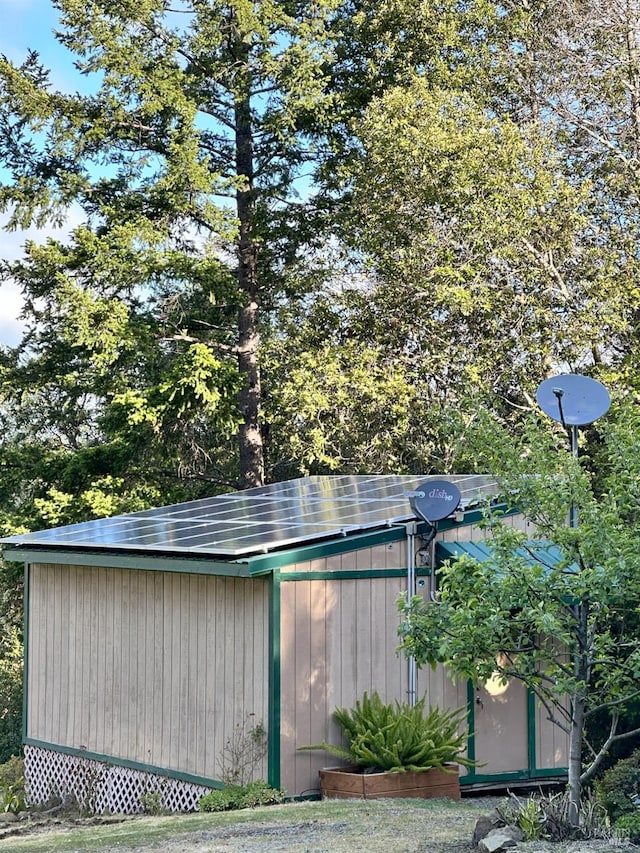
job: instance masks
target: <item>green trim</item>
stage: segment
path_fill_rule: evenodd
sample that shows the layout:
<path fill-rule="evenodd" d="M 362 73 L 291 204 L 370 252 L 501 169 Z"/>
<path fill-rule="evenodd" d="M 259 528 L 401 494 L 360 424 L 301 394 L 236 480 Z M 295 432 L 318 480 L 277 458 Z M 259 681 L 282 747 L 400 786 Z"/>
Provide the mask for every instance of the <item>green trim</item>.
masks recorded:
<path fill-rule="evenodd" d="M 345 536 L 288 550 L 273 552 L 268 554 L 246 557 L 251 574 L 262 572 L 316 559 L 322 559 L 332 555 L 346 553 L 377 545 L 405 540 L 405 525 L 399 524 L 394 526 L 361 534 Z"/>
<path fill-rule="evenodd" d="M 564 781 L 567 775 L 567 768 L 550 768 L 531 772 L 527 770 L 515 771 L 497 774 L 493 775 L 489 774 L 477 774 L 473 776 L 471 774 L 467 774 L 460 777 L 460 782 L 461 786 L 481 783 L 502 782 L 521 780 L 526 781 L 532 779 L 540 780 L 543 779 L 556 779 L 559 781 Z"/>
<path fill-rule="evenodd" d="M 196 574 L 219 575 L 235 577 L 251 577 L 247 562 L 226 562 L 195 558 L 150 557 L 142 555 L 120 554 L 114 552 L 66 551 L 13 548 L 4 550 L 4 559 L 29 563 L 48 563 L 66 565 L 77 565 L 95 567 L 120 568 L 136 570 L 149 570 Z"/>
<path fill-rule="evenodd" d="M 477 523 L 485 518 L 485 512 L 481 509 L 475 509 L 464 512 L 464 519 L 459 522 L 450 517 L 437 522 L 437 527 L 438 531 L 450 530 L 450 529 L 472 525 Z M 496 504 L 491 507 L 492 511 L 502 512 L 503 517 L 522 514 L 518 509 L 507 509 L 507 504 Z"/>
<path fill-rule="evenodd" d="M 281 699 L 282 695 L 281 686 L 281 600 L 280 573 L 276 568 L 272 575 L 269 594 L 270 617 L 269 624 L 269 647 L 268 652 L 269 658 L 268 709 L 268 781 L 272 788 L 280 788 L 281 772 Z"/>
<path fill-rule="evenodd" d="M 467 682 L 467 722 L 468 726 L 467 755 L 470 760 L 476 761 L 476 742 L 475 719 L 475 691 L 473 683 L 470 679 Z M 468 767 L 467 775 L 474 778 L 476 774 L 476 766 Z"/>
<path fill-rule="evenodd" d="M 281 581 L 300 581 L 336 579 L 342 580 L 386 578 L 393 577 L 406 577 L 407 572 L 407 568 L 395 568 L 391 569 L 352 570 L 320 571 L 306 571 L 292 572 L 282 571 L 280 574 Z M 425 576 L 430 574 L 430 570 L 426 569 L 422 571 L 416 569 L 416 576 Z"/>
<path fill-rule="evenodd" d="M 109 755 L 52 743 L 31 738 L 25 738 L 25 744 L 27 745 L 49 750 L 75 757 L 89 759 L 105 763 L 109 765 L 119 766 L 154 774 L 212 788 L 220 789 L 225 787 L 222 781 L 167 768 Z"/>
<path fill-rule="evenodd" d="M 29 608 L 30 578 L 29 565 L 25 563 L 24 570 L 23 605 L 24 609 L 23 618 L 23 689 L 22 712 L 22 741 L 25 743 L 27 736 L 28 685 L 29 649 Z"/>
<path fill-rule="evenodd" d="M 334 555 L 346 553 L 377 545 L 403 541 L 406 537 L 406 524 L 411 523 L 410 519 L 405 522 L 395 522 L 388 527 L 359 534 L 348 535 L 322 542 L 302 546 L 298 548 L 274 552 L 262 555 L 250 556 L 246 558 L 251 574 L 289 566 L 306 561 L 321 559 Z M 436 527 L 438 532 L 475 524 L 484 518 L 484 513 L 481 509 L 464 512 L 464 519 L 459 522 L 452 517 L 437 522 Z M 495 509 L 504 511 L 505 516 L 520 514 L 517 510 L 506 510 L 506 505 L 498 505 Z M 417 522 L 418 535 L 427 533 L 429 526 L 423 522 Z M 358 573 L 358 577 L 366 577 L 365 573 Z"/>
<path fill-rule="evenodd" d="M 535 694 L 531 689 L 527 689 L 527 723 L 528 745 L 528 765 L 530 773 L 536 772 L 536 767 L 537 763 L 536 759 L 537 745 Z"/>

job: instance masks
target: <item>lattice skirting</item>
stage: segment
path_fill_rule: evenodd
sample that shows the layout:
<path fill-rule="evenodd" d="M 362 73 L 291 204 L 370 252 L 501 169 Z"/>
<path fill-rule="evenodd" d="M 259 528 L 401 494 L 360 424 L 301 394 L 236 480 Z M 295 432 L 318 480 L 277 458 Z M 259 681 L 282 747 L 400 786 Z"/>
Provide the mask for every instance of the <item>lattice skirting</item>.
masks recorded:
<path fill-rule="evenodd" d="M 40 805 L 47 803 L 52 797 L 73 798 L 82 810 L 91 813 L 120 813 L 131 814 L 143 812 L 145 799 L 159 796 L 159 804 L 161 808 L 174 812 L 195 811 L 199 798 L 211 790 L 204 786 L 78 756 L 74 756 L 47 749 L 24 745 L 25 775 L 28 799 L 31 804 Z"/>

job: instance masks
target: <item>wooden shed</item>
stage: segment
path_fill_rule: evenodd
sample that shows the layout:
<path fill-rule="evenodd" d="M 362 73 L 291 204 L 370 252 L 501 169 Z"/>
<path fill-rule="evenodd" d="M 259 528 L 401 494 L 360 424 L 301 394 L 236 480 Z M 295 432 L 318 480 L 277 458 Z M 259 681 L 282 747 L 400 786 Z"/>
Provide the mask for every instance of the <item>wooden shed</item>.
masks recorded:
<path fill-rule="evenodd" d="M 428 596 L 439 550 L 449 557 L 452 543 L 479 541 L 479 503 L 497 491 L 490 476 L 452 476 L 463 496 L 459 511 L 438 523 L 436 541 L 425 547 L 426 523 L 415 520 L 406 495 L 430 478 L 406 476 L 332 476 L 306 478 L 158 509 L 3 539 L 6 559 L 24 561 L 26 567 L 25 684 L 24 744 L 26 772 L 31 801 L 44 802 L 53 794 L 74 794 L 88 809 L 139 812 L 144 793 L 160 791 L 165 808 L 192 809 L 204 791 L 221 786 L 221 757 L 228 742 L 249 719 L 266 727 L 268 748 L 254 775 L 284 788 L 290 798 L 318 794 L 318 769 L 336 761 L 322 752 L 299 752 L 298 747 L 339 737 L 331 716 L 336 707 L 350 706 L 363 692 L 377 690 L 386 702 L 428 695 L 429 703 L 468 709 L 469 753 L 484 765 L 461 776 L 463 788 L 563 777 L 567 743 L 521 684 L 489 684 L 477 690 L 464 683 L 453 684 L 442 670 L 417 670 L 397 653 L 398 599 L 411 586 Z M 527 525 L 521 516 L 513 515 L 512 524 Z"/>

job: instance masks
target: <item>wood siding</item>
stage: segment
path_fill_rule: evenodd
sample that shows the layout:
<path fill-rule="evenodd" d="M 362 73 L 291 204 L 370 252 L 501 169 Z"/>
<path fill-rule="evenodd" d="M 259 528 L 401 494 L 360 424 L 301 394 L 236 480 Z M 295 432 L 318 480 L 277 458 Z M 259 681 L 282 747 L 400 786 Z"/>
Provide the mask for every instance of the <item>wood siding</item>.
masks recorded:
<path fill-rule="evenodd" d="M 408 700 L 408 663 L 398 652 L 398 597 L 406 593 L 406 576 L 387 577 L 383 571 L 407 567 L 406 542 L 398 542 L 299 563 L 288 568 L 281 586 L 281 781 L 290 797 L 317 793 L 319 769 L 341 763 L 324 751 L 298 751 L 298 747 L 323 742 L 340 743 L 340 730 L 331 717 L 336 707 L 349 707 L 366 691 L 378 691 L 384 701 Z M 505 686 L 491 682 L 475 691 L 474 702 L 476 758 L 484 764 L 477 773 L 485 775 L 527 771 L 529 759 L 528 702 L 526 689 L 517 680 Z M 417 699 L 427 694 L 427 702 L 447 709 L 467 707 L 467 683 L 452 682 L 441 665 L 434 670 L 427 666 L 417 672 Z M 566 738 L 536 714 L 536 768 L 566 767 Z M 446 540 L 485 539 L 485 532 L 469 525 L 455 528 L 438 537 Z M 380 576 L 352 579 L 330 574 L 358 570 L 380 570 Z M 527 523 L 520 515 L 510 518 L 512 526 L 527 530 Z M 304 580 L 304 574 L 314 570 L 329 575 L 321 579 Z"/>
<path fill-rule="evenodd" d="M 226 742 L 251 713 L 250 721 L 268 721 L 268 583 L 264 579 L 246 580 L 210 576 L 59 565 L 31 565 L 29 578 L 28 691 L 27 738 L 210 778 L 220 777 L 219 760 Z M 266 776 L 265 764 L 258 768 L 257 777 Z"/>
<path fill-rule="evenodd" d="M 540 701 L 536 701 L 536 764 L 537 768 L 560 767 L 566 767 L 568 763 L 568 737 L 559 726 L 551 721 L 547 711 Z"/>
<path fill-rule="evenodd" d="M 400 568 L 406 566 L 406 541 L 397 541 L 390 543 L 378 545 L 368 548 L 331 555 L 325 558 L 320 558 L 297 563 L 282 571 L 292 571 L 297 573 L 315 571 L 327 572 L 340 571 L 357 571 Z"/>
<path fill-rule="evenodd" d="M 437 537 L 438 541 L 446 542 L 465 541 L 478 542 L 487 540 L 488 532 L 477 525 L 473 524 L 461 524 L 440 532 Z M 535 526 L 522 515 L 516 513 L 503 518 L 504 523 L 512 528 L 526 532 L 530 536 L 535 536 Z"/>
<path fill-rule="evenodd" d="M 522 682 L 514 679 L 503 685 L 498 679 L 493 678 L 483 685 L 478 686 L 474 693 L 475 758 L 481 765 L 476 772 L 483 775 L 515 772 L 526 770 L 529 764 L 528 743 L 528 692 Z"/>
<path fill-rule="evenodd" d="M 334 708 L 350 705 L 365 691 L 377 690 L 385 701 L 404 696 L 407 683 L 405 663 L 395 655 L 397 618 L 395 600 L 405 585 L 400 578 L 360 580 L 325 580 L 284 582 L 281 589 L 282 600 L 281 652 L 282 678 L 281 735 L 282 784 L 290 795 L 317 793 L 318 770 L 327 765 L 327 755 L 322 752 L 297 752 L 297 747 L 326 741 L 339 743 L 339 730 L 331 718 Z"/>
<path fill-rule="evenodd" d="M 349 706 L 366 691 L 377 690 L 384 701 L 407 701 L 408 663 L 397 651 L 399 618 L 397 608 L 397 598 L 407 590 L 406 577 L 367 577 L 359 579 L 329 578 L 307 581 L 302 578 L 305 571 L 337 572 L 341 571 L 398 569 L 406 566 L 406 542 L 397 542 L 294 565 L 290 571 L 301 572 L 301 580 L 284 580 L 281 586 L 281 679 L 282 683 L 281 738 L 282 783 L 291 797 L 318 793 L 318 770 L 339 761 L 322 751 L 298 751 L 298 747 L 323 742 L 340 743 L 340 730 L 331 717 L 335 708 Z M 454 685 L 440 668 L 434 672 L 428 668 L 418 673 L 418 697 L 427 692 L 428 702 L 448 707 L 458 707 L 466 703 L 466 686 Z"/>

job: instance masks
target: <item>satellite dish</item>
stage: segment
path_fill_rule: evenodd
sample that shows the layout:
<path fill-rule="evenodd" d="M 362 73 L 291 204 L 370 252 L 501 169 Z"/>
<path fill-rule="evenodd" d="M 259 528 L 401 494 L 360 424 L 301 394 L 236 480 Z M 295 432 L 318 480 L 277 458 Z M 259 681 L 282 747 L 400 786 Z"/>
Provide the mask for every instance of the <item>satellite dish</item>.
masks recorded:
<path fill-rule="evenodd" d="M 536 396 L 540 408 L 553 419 L 567 426 L 575 427 L 590 424 L 606 413 L 610 406 L 610 396 L 604 385 L 592 378 L 576 374 L 562 374 L 543 381 L 538 387 Z"/>
<path fill-rule="evenodd" d="M 443 480 L 429 480 L 422 484 L 413 492 L 409 494 L 410 505 L 415 515 L 430 523 L 443 519 L 457 510 L 461 500 L 460 490 L 451 482 Z"/>

